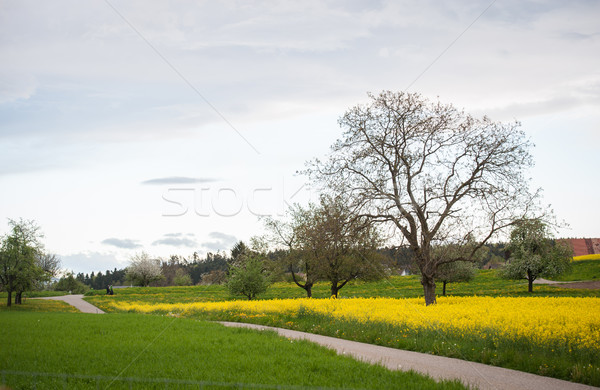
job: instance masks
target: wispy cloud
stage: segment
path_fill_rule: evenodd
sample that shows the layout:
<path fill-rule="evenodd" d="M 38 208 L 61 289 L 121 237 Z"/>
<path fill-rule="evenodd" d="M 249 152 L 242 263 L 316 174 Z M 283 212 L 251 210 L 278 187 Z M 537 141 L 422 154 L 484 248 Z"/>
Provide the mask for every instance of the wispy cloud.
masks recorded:
<path fill-rule="evenodd" d="M 101 242 L 102 244 L 114 246 L 118 248 L 127 249 L 133 249 L 142 247 L 138 240 L 127 239 L 111 238 L 107 238 Z"/>
<path fill-rule="evenodd" d="M 159 245 L 194 248 L 198 246 L 198 244 L 193 234 L 171 233 L 166 234 L 162 237 L 151 244 L 155 246 Z"/>
<path fill-rule="evenodd" d="M 141 182 L 141 184 L 146 185 L 170 185 L 187 184 L 206 183 L 218 181 L 217 179 L 211 178 L 199 178 L 185 177 L 174 176 L 170 177 L 167 177 L 151 179 Z"/>

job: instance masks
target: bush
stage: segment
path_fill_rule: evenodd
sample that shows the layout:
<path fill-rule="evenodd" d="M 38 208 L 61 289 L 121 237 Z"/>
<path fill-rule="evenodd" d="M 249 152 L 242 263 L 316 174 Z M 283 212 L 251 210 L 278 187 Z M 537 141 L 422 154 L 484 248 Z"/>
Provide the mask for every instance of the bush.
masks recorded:
<path fill-rule="evenodd" d="M 232 268 L 230 276 L 227 283 L 227 287 L 232 295 L 245 295 L 250 301 L 258 295 L 265 292 L 269 286 L 269 282 L 268 278 L 263 271 L 262 262 L 255 258 L 249 258 L 242 264 Z"/>

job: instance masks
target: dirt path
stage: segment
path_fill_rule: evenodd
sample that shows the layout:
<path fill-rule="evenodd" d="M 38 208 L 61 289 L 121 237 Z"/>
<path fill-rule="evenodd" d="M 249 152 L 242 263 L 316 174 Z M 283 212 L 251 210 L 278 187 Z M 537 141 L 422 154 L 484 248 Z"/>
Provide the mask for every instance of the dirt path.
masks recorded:
<path fill-rule="evenodd" d="M 83 300 L 83 295 L 79 295 L 69 295 L 52 297 L 36 298 L 34 299 L 61 300 L 73 306 L 82 312 L 87 313 L 104 314 L 105 312 L 93 305 Z"/>
<path fill-rule="evenodd" d="M 600 281 L 595 280 L 589 281 L 556 281 L 548 280 L 541 278 L 534 280 L 534 284 L 560 285 L 561 288 L 586 289 L 600 289 Z"/>
<path fill-rule="evenodd" d="M 375 364 L 380 364 L 392 370 L 414 371 L 428 375 L 436 379 L 458 379 L 466 384 L 474 386 L 482 390 L 513 390 L 532 389 L 555 390 L 568 390 L 599 389 L 594 387 L 533 374 L 456 359 L 396 349 L 291 330 L 251 324 L 222 322 L 225 326 L 274 331 L 287 338 L 308 340 L 334 350 L 340 354 L 344 354 L 352 356 L 359 360 Z"/>

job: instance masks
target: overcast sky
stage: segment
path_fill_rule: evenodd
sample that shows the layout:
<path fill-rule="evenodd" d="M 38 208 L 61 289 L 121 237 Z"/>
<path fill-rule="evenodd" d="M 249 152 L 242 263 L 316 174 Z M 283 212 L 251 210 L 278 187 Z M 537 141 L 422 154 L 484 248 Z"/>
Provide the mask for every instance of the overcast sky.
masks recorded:
<path fill-rule="evenodd" d="M 341 133 L 336 120 L 350 107 L 367 101 L 367 92 L 407 90 L 446 102 L 479 116 L 485 114 L 498 121 L 519 120 L 534 143 L 533 187 L 543 187 L 545 202 L 551 204 L 557 216 L 572 225 L 559 233 L 565 237 L 599 237 L 600 141 L 600 1 L 401 1 L 189 2 L 94 0 L 90 1 L 0 1 L 0 218 L 34 218 L 45 232 L 46 249 L 61 256 L 64 268 L 86 272 L 125 267 L 131 254 L 143 250 L 157 256 L 180 255 L 230 249 L 234 242 L 262 232 L 256 215 L 282 213 L 288 203 L 307 201 L 311 195 L 303 177 L 295 175 L 310 158 L 323 156 Z M 0 233 L 9 228 L 2 221 Z"/>

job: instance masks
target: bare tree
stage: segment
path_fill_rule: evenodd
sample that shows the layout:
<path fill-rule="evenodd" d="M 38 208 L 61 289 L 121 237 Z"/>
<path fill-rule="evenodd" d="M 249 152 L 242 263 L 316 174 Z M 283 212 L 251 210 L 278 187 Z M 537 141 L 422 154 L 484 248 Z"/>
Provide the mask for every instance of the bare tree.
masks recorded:
<path fill-rule="evenodd" d="M 339 292 L 348 282 L 357 278 L 371 280 L 381 279 L 386 275 L 382 266 L 383 258 L 377 251 L 381 241 L 378 231 L 366 218 L 358 217 L 351 213 L 342 197 L 333 197 L 322 194 L 319 205 L 311 205 L 305 211 L 304 223 L 300 224 L 296 230 L 298 245 L 301 255 L 305 257 L 305 262 L 313 267 L 316 277 L 330 282 L 331 290 L 331 296 L 337 297 Z"/>
<path fill-rule="evenodd" d="M 267 239 L 276 246 L 284 248 L 288 252 L 283 261 L 285 262 L 295 284 L 306 291 L 308 299 L 312 297 L 312 288 L 319 279 L 318 269 L 315 257 L 303 250 L 302 245 L 298 240 L 298 235 L 300 232 L 309 221 L 310 214 L 309 209 L 302 208 L 299 204 L 294 204 L 288 211 L 285 219 L 281 220 L 277 220 L 270 217 L 263 218 L 263 222 L 270 234 Z M 297 269 L 304 275 L 298 275 Z"/>
<path fill-rule="evenodd" d="M 59 273 L 61 265 L 61 261 L 59 257 L 55 254 L 45 253 L 40 253 L 36 259 L 39 266 L 51 277 L 56 277 Z"/>
<path fill-rule="evenodd" d="M 449 105 L 429 101 L 418 94 L 385 91 L 377 96 L 370 95 L 370 104 L 354 106 L 338 121 L 344 130 L 343 137 L 332 146 L 332 153 L 326 161 L 314 160 L 308 164 L 307 173 L 315 180 L 344 193 L 351 200 L 349 204 L 357 214 L 378 222 L 391 223 L 401 233 L 402 243 L 413 250 L 416 263 L 421 272 L 426 304 L 435 304 L 435 276 L 439 265 L 460 260 L 472 261 L 477 250 L 517 219 L 527 214 L 537 197 L 529 192 L 524 170 L 533 164 L 529 153 L 530 143 L 519 129 L 520 123 L 496 123 L 485 117 L 477 119 Z M 460 245 L 474 238 L 478 243 L 469 254 L 458 250 L 458 257 L 438 257 L 431 249 L 439 245 Z"/>

